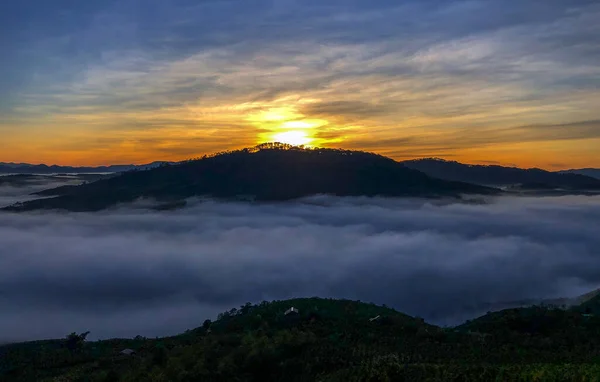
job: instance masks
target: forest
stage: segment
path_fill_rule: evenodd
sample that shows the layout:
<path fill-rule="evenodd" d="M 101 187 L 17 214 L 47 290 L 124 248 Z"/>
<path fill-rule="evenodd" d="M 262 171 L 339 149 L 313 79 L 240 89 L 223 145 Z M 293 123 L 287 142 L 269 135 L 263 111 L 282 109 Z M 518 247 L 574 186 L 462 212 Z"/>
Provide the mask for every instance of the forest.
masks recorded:
<path fill-rule="evenodd" d="M 569 309 L 549 306 L 536 306 L 492 312 L 456 327 L 438 327 L 390 308 L 357 301 L 310 298 L 247 304 L 220 314 L 215 321 L 207 320 L 194 329 L 173 337 L 120 339 L 86 342 L 89 333 L 71 333 L 63 339 L 6 345 L 0 348 L 0 380 L 7 381 L 404 381 L 600 381 L 600 317 L 595 315 L 599 303 L 596 296 L 584 304 Z"/>

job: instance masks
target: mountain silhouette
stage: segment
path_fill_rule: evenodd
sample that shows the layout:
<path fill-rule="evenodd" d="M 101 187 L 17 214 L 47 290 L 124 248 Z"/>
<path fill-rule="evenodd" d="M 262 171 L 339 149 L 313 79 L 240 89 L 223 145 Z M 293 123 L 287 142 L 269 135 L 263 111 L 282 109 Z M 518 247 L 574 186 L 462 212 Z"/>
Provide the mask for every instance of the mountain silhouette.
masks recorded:
<path fill-rule="evenodd" d="M 540 190 L 547 189 L 588 190 L 600 190 L 600 180 L 580 174 L 551 172 L 536 168 L 524 169 L 513 167 L 506 167 L 495 165 L 472 165 L 435 158 L 401 161 L 407 167 L 421 171 L 430 176 L 444 180 L 465 182 L 489 186 L 510 186 L 519 185 L 523 188 Z"/>
<path fill-rule="evenodd" d="M 171 202 L 195 196 L 204 196 L 230 200 L 249 199 L 259 201 L 284 201 L 319 194 L 327 194 L 341 196 L 380 196 L 457 197 L 461 194 L 485 194 L 496 193 L 495 189 L 464 183 L 435 179 L 421 172 L 410 169 L 392 159 L 371 153 L 333 149 L 309 149 L 277 143 L 269 143 L 252 148 L 221 153 L 173 165 L 167 165 L 143 171 L 130 171 L 114 177 L 78 186 L 64 187 L 42 193 L 55 198 L 35 200 L 5 208 L 14 211 L 41 209 L 63 209 L 75 211 L 96 211 L 121 203 L 130 202 L 140 198 L 150 198 Z"/>
<path fill-rule="evenodd" d="M 579 174 L 598 179 L 600 179 L 600 169 L 592 168 L 584 168 L 580 169 L 572 169 L 559 171 L 559 173 L 568 174 Z"/>
<path fill-rule="evenodd" d="M 157 167 L 166 164 L 171 164 L 171 162 L 156 161 L 151 163 L 140 165 L 135 165 L 131 164 L 127 165 L 116 165 L 92 167 L 82 167 L 66 166 L 39 164 L 35 165 L 26 163 L 6 163 L 0 162 L 0 174 L 63 174 L 86 173 L 90 174 L 97 173 L 108 173 L 123 172 L 138 169 L 147 169 Z"/>

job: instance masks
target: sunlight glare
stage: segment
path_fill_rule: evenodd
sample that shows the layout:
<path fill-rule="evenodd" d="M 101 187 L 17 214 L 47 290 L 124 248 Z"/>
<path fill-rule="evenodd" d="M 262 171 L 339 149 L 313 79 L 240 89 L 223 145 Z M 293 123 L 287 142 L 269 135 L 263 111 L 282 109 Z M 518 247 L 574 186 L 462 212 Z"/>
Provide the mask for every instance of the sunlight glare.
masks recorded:
<path fill-rule="evenodd" d="M 314 140 L 304 131 L 288 131 L 279 133 L 273 135 L 273 141 L 283 143 L 294 145 L 308 145 Z"/>

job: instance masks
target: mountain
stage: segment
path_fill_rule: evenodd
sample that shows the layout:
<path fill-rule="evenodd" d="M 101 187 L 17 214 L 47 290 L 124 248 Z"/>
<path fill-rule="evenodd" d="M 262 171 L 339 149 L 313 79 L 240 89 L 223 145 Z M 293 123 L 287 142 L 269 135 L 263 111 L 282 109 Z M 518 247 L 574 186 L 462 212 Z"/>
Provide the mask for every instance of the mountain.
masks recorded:
<path fill-rule="evenodd" d="M 196 328 L 173 337 L 120 339 L 86 342 L 87 333 L 73 333 L 62 339 L 30 342 L 0 346 L 0 381 L 11 381 L 306 381 L 593 381 L 600 375 L 600 317 L 571 310 L 550 309 L 543 307 L 512 309 L 487 314 L 457 327 L 441 328 L 386 307 L 354 301 L 316 298 L 299 298 L 289 300 L 246 304 L 220 314 L 215 321 L 207 320 Z"/>
<path fill-rule="evenodd" d="M 595 178 L 600 180 L 600 169 L 592 168 L 585 168 L 581 169 L 573 169 L 558 171 L 558 173 L 567 174 L 577 174 Z"/>
<path fill-rule="evenodd" d="M 135 170 L 144 170 L 161 166 L 162 165 L 171 164 L 174 162 L 166 162 L 159 161 L 142 165 L 117 165 L 93 167 L 82 167 L 64 166 L 39 164 L 37 165 L 22 163 L 6 163 L 0 162 L 0 174 L 52 174 L 95 173 L 114 173 Z"/>
<path fill-rule="evenodd" d="M 21 167 L 21 166 L 25 167 L 27 166 L 31 166 L 30 164 L 22 163 L 14 163 L 12 162 L 8 163 L 4 162 L 0 162 L 0 167 L 13 168 Z"/>
<path fill-rule="evenodd" d="M 497 311 L 514 308 L 522 308 L 536 306 L 550 306 L 565 309 L 569 309 L 578 306 L 582 306 L 600 294 L 600 289 L 597 289 L 590 292 L 574 297 L 570 297 L 538 299 L 531 299 L 511 301 L 492 303 L 478 305 L 479 310 L 492 311 Z"/>
<path fill-rule="evenodd" d="M 5 208 L 14 211 L 41 209 L 64 209 L 74 211 L 94 211 L 103 209 L 119 203 L 132 202 L 139 198 L 154 198 L 158 200 L 171 202 L 195 196 L 204 196 L 225 199 L 249 199 L 259 201 L 284 201 L 319 194 L 328 194 L 342 196 L 379 196 L 458 197 L 462 194 L 492 194 L 498 190 L 459 182 L 452 182 L 432 178 L 416 170 L 412 170 L 389 158 L 370 153 L 332 149 L 308 149 L 282 144 L 264 144 L 254 148 L 221 153 L 174 165 L 167 165 L 144 171 L 132 171 L 110 178 L 78 186 L 46 191 L 44 196 L 57 196 L 49 199 L 36 200 Z"/>
<path fill-rule="evenodd" d="M 548 190 L 553 189 L 576 190 L 600 190 L 600 179 L 593 178 L 585 175 L 567 173 L 567 174 L 551 172 L 536 168 L 526 169 L 493 165 L 473 165 L 433 158 L 400 162 L 409 168 L 421 171 L 430 176 L 451 181 L 458 181 L 490 186 L 517 186 L 523 189 Z"/>

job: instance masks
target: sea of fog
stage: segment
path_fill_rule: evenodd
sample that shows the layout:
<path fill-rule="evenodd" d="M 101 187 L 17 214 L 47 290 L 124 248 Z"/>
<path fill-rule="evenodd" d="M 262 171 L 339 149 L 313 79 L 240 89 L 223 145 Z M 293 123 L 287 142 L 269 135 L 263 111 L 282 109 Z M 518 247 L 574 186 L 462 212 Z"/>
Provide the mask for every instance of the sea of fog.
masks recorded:
<path fill-rule="evenodd" d="M 600 286 L 600 196 L 527 197 L 498 197 L 477 205 L 412 199 L 335 198 L 322 196 L 287 203 L 265 204 L 226 203 L 191 201 L 185 209 L 158 213 L 133 205 L 98 213 L 41 212 L 20 214 L 0 213 L 0 342 L 60 337 L 74 331 L 91 331 L 91 338 L 171 335 L 202 325 L 203 320 L 248 302 L 314 296 L 352 299 L 387 305 L 437 324 L 452 325 L 484 313 L 491 305 L 514 301 L 578 295 Z M 0 187 L 0 206 L 30 197 L 31 187 Z"/>

